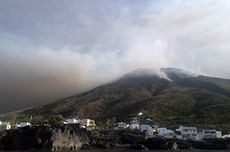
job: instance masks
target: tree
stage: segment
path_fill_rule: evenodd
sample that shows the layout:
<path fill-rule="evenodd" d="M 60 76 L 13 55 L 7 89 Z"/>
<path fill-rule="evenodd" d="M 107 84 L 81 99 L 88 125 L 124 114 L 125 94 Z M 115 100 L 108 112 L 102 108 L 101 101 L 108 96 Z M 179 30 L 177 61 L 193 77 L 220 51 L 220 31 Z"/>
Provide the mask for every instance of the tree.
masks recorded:
<path fill-rule="evenodd" d="M 64 117 L 61 115 L 51 115 L 50 119 L 49 120 L 49 124 L 50 122 L 51 126 L 54 126 L 55 127 L 59 125 L 64 121 Z"/>
<path fill-rule="evenodd" d="M 8 121 L 12 123 L 12 124 L 16 122 L 17 116 L 14 112 L 10 112 L 12 113 L 8 113 L 5 117 L 4 121 Z"/>
<path fill-rule="evenodd" d="M 31 122 L 31 124 L 36 125 L 42 125 L 44 122 L 44 118 L 40 115 L 36 116 L 33 116 Z"/>

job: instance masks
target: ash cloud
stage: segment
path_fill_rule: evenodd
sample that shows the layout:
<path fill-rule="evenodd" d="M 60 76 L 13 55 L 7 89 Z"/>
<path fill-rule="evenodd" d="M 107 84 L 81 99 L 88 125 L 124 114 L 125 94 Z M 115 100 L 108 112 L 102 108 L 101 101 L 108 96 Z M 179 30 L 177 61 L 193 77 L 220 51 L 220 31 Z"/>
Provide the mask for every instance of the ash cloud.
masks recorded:
<path fill-rule="evenodd" d="M 87 0 L 72 1 L 40 0 L 42 1 L 28 0 L 15 1 L 13 0 L 1 0 L 0 5 L 0 85 L 0 113 L 27 107 L 45 104 L 67 96 L 81 92 L 106 82 L 117 78 L 122 75 L 139 68 L 147 68 L 178 67 L 192 72 L 197 73 L 220 77 L 230 78 L 230 72 L 227 68 L 230 64 L 229 55 L 230 57 L 230 45 L 228 41 L 230 40 L 230 30 L 229 11 L 230 3 L 228 0 L 193 0 L 195 1 L 181 0 L 174 1 L 166 0 L 161 1 L 151 0 L 147 0 L 143 2 L 132 0 L 128 0 L 112 2 L 104 0 L 93 1 Z"/>

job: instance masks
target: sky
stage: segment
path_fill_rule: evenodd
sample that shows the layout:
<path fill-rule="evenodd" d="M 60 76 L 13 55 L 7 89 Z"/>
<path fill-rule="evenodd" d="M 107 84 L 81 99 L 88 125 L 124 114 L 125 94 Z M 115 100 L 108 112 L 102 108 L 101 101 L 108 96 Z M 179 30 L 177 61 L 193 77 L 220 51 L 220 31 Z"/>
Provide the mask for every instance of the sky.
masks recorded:
<path fill-rule="evenodd" d="M 142 1 L 138 0 L 117 0 L 113 1 L 103 0 L 17 0 L 0 0 L 0 113 L 6 112 L 29 107 L 46 104 L 65 97 L 82 92 L 94 87 L 112 80 L 128 72 L 141 68 L 148 68 L 175 67 L 190 71 L 196 73 L 210 76 L 230 78 L 230 72 L 229 68 L 230 64 L 230 18 L 230 0 L 146 0 Z"/>

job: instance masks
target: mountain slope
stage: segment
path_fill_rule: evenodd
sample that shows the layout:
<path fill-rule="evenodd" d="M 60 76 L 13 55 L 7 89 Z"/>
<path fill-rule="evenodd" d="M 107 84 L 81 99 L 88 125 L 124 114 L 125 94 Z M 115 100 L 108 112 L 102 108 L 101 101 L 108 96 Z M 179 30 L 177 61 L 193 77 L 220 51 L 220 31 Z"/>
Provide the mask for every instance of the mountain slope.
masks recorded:
<path fill-rule="evenodd" d="M 161 69 L 161 71 L 165 77 L 159 76 L 158 73 L 141 70 L 132 72 L 109 84 L 103 85 L 84 93 L 63 99 L 52 104 L 24 111 L 25 112 L 20 113 L 21 116 L 40 115 L 48 117 L 52 114 L 61 114 L 65 117 L 71 117 L 76 116 L 80 118 L 92 118 L 101 121 L 108 119 L 115 119 L 118 121 L 126 120 L 131 117 L 136 116 L 137 112 L 142 111 L 144 115 L 150 117 L 161 124 L 168 126 L 175 126 L 180 124 L 189 125 L 195 125 L 207 127 L 215 127 L 223 130 L 230 131 L 230 80 L 224 79 L 214 78 L 203 76 L 199 76 L 174 68 L 167 68 L 165 69 Z"/>

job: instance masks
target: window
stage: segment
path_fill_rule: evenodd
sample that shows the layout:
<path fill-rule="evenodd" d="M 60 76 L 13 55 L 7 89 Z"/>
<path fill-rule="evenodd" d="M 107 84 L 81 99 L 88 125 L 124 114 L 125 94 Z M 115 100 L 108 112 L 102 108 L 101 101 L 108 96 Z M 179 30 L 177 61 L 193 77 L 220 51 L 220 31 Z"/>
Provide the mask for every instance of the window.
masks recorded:
<path fill-rule="evenodd" d="M 181 131 L 176 131 L 177 136 L 178 135 L 181 135 Z"/>
<path fill-rule="evenodd" d="M 196 134 L 192 134 L 192 136 L 196 136 Z"/>

